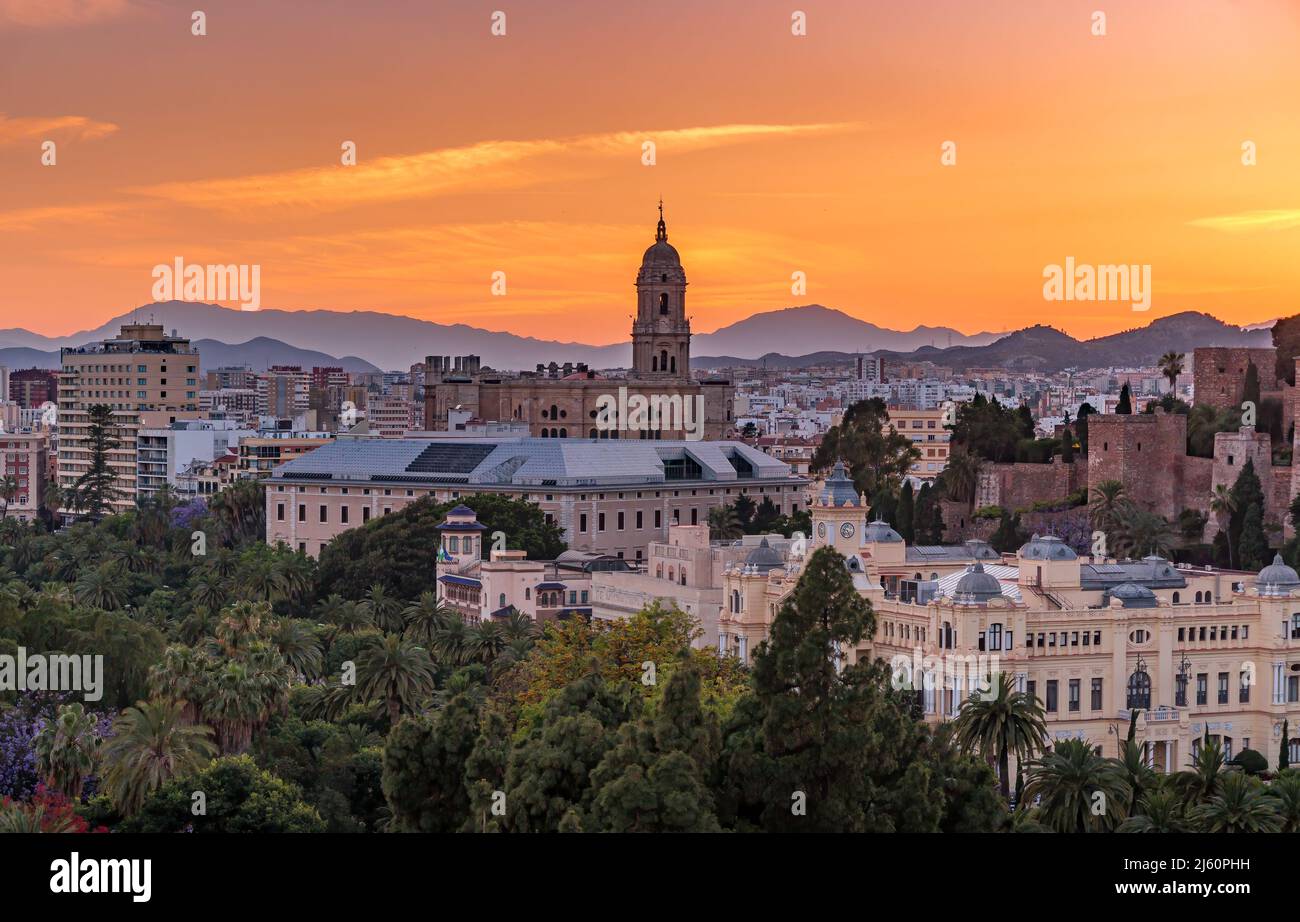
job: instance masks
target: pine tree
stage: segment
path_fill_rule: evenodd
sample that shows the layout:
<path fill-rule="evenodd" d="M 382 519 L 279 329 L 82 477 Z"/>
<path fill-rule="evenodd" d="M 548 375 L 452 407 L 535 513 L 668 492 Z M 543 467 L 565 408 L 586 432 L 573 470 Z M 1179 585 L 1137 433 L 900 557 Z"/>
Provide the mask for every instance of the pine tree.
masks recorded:
<path fill-rule="evenodd" d="M 1263 567 L 1268 551 L 1267 541 L 1264 533 L 1262 515 L 1259 505 L 1252 503 L 1248 508 L 1243 522 L 1238 549 L 1239 566 L 1245 570 L 1258 570 Z"/>
<path fill-rule="evenodd" d="M 584 828 L 589 831 L 637 832 L 709 832 L 721 829 L 714 811 L 714 796 L 705 782 L 712 773 L 721 741 L 716 719 L 702 709 L 700 702 L 700 677 L 695 669 L 687 666 L 675 669 L 667 684 L 656 715 L 624 724 L 619 730 L 618 741 L 591 773 L 592 802 Z"/>
<path fill-rule="evenodd" d="M 1236 557 L 1239 566 L 1244 566 L 1241 550 L 1242 532 L 1247 512 L 1252 505 L 1257 506 L 1261 511 L 1264 507 L 1264 496 L 1261 483 L 1255 471 L 1252 459 L 1248 458 L 1231 490 L 1233 509 L 1229 517 L 1228 530 L 1228 539 L 1230 546 L 1238 550 Z"/>
<path fill-rule="evenodd" d="M 109 453 L 117 449 L 120 443 L 110 432 L 113 424 L 111 407 L 97 403 L 88 409 L 89 424 L 86 437 L 89 444 L 90 454 L 89 468 L 78 478 L 72 489 L 71 505 L 74 510 L 84 513 L 93 520 L 98 520 L 110 511 L 111 504 L 120 494 L 115 487 L 115 473 L 109 466 L 108 459 Z"/>
<path fill-rule="evenodd" d="M 1289 768 L 1289 719 L 1284 719 L 1281 735 L 1279 756 L 1278 761 L 1278 768 L 1279 772 L 1285 769 Z"/>
<path fill-rule="evenodd" d="M 1012 515 L 1004 509 L 998 527 L 989 540 L 990 545 L 1000 553 L 1007 553 L 1015 551 L 1024 544 L 1025 536 L 1020 527 L 1019 515 Z"/>
<path fill-rule="evenodd" d="M 913 489 L 910 481 L 905 481 L 901 491 L 896 515 L 897 529 L 905 541 L 909 543 L 914 543 L 914 518 L 915 506 Z"/>
<path fill-rule="evenodd" d="M 1116 414 L 1122 414 L 1131 415 L 1132 411 L 1131 393 L 1129 385 L 1126 381 L 1122 386 L 1119 399 L 1116 410 Z"/>
<path fill-rule="evenodd" d="M 1244 377 L 1242 398 L 1243 402 L 1249 401 L 1255 406 L 1257 413 L 1261 404 L 1261 383 L 1258 369 L 1252 361 L 1248 363 Z"/>
<path fill-rule="evenodd" d="M 1074 460 L 1074 446 L 1073 448 L 1074 437 L 1068 425 L 1062 432 L 1062 444 L 1061 459 L 1064 464 L 1071 464 Z"/>

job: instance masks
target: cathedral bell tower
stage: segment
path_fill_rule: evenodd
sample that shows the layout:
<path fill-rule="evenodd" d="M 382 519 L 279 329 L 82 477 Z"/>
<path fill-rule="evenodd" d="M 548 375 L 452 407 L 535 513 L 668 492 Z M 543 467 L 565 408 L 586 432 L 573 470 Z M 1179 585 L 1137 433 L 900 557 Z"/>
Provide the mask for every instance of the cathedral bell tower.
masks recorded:
<path fill-rule="evenodd" d="M 685 312 L 685 290 L 687 283 L 678 252 L 668 242 L 662 199 L 659 205 L 660 216 L 656 231 L 655 243 L 646 250 L 636 281 L 637 297 L 637 313 L 632 332 L 634 375 L 640 378 L 664 377 L 686 379 L 690 377 L 690 328 Z"/>

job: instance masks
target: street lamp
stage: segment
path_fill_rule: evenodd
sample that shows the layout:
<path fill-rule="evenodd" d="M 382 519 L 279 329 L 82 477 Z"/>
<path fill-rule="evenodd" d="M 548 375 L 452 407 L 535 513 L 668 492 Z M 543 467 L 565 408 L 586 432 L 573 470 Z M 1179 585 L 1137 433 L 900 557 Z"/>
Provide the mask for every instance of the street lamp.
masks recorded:
<path fill-rule="evenodd" d="M 1181 707 L 1186 707 L 1186 691 L 1190 673 L 1191 664 L 1187 656 L 1186 651 L 1183 651 L 1177 676 L 1178 686 L 1176 700 L 1176 706 Z"/>

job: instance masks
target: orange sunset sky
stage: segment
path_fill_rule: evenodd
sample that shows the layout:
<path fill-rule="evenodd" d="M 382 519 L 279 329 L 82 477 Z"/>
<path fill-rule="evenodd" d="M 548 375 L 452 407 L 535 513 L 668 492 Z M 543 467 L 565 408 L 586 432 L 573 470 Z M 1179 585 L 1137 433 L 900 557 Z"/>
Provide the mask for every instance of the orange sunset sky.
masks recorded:
<path fill-rule="evenodd" d="M 691 282 L 688 304 L 695 332 L 708 332 L 758 311 L 816 302 L 893 329 L 945 324 L 970 333 L 1047 322 L 1077 336 L 1098 336 L 1185 309 L 1204 310 L 1233 323 L 1256 323 L 1300 311 L 1300 3 L 1295 0 L 909 0 L 886 4 L 854 0 L 657 0 L 650 2 L 535 0 L 257 0 L 0 0 L 0 325 L 55 335 L 91 328 L 150 299 L 152 266 L 173 261 L 260 264 L 263 308 L 370 309 L 560 340 L 605 343 L 627 339 L 639 255 L 652 240 L 658 196 Z M 1148 314 L 1121 303 L 1049 303 L 1042 298 L 1042 268 L 1072 255 L 1080 263 L 1151 264 L 1154 294 Z M 207 12 L 207 36 L 191 36 L 191 10 Z M 807 36 L 791 35 L 791 11 L 807 13 Z M 492 10 L 506 12 L 507 35 L 490 35 Z M 42 141 L 57 142 L 57 166 L 41 165 Z M 358 165 L 341 166 L 341 143 L 356 142 Z M 491 296 L 491 274 L 506 272 L 508 295 Z M 1107 13 L 1105 37 L 1091 35 L 1093 9 Z M 941 166 L 940 146 L 957 142 L 957 165 Z M 791 295 L 793 271 L 807 273 L 807 295 Z M 1259 165 L 1242 165 L 1242 142 L 1254 141 Z M 657 143 L 657 164 L 641 165 L 644 140 Z"/>

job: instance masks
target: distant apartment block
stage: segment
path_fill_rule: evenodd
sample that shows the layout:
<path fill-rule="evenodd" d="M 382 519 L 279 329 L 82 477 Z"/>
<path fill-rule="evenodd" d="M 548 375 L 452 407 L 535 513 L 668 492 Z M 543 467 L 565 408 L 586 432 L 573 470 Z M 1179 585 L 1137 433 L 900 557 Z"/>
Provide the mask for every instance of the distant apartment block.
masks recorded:
<path fill-rule="evenodd" d="M 8 397 L 25 409 L 39 409 L 45 402 L 56 403 L 58 395 L 58 372 L 47 369 L 31 368 L 13 371 L 8 374 Z"/>
<path fill-rule="evenodd" d="M 946 467 L 949 454 L 951 431 L 944 427 L 944 409 L 907 409 L 890 407 L 888 411 L 890 419 L 887 426 L 910 440 L 919 453 L 919 457 L 910 467 L 909 476 L 925 481 L 933 481 Z"/>
<path fill-rule="evenodd" d="M 119 511 L 131 508 L 136 500 L 138 471 L 137 438 L 141 428 L 162 428 L 184 419 L 199 417 L 198 397 L 200 356 L 187 338 L 165 334 L 163 326 L 155 324 L 124 324 L 118 338 L 62 350 L 58 397 L 58 484 L 67 494 L 90 466 L 89 408 L 106 404 L 112 412 L 111 436 L 117 445 L 108 455 L 108 464 L 115 474 L 113 509 Z"/>
<path fill-rule="evenodd" d="M 6 432 L 0 434 L 0 478 L 12 478 L 13 496 L 8 499 L 5 516 L 29 522 L 35 518 L 44 500 L 49 442 L 49 433 L 18 433 Z"/>

